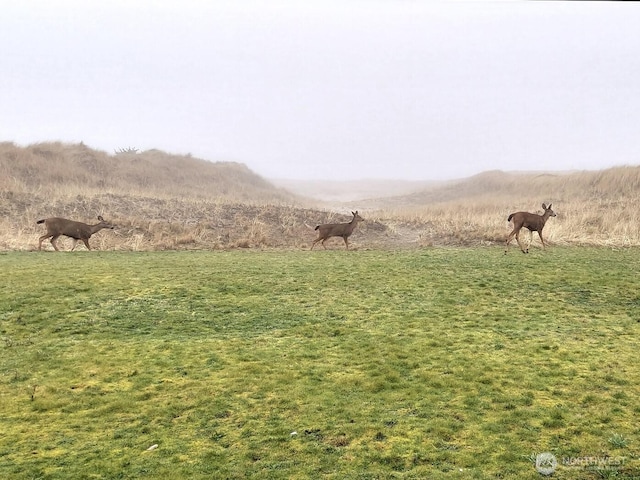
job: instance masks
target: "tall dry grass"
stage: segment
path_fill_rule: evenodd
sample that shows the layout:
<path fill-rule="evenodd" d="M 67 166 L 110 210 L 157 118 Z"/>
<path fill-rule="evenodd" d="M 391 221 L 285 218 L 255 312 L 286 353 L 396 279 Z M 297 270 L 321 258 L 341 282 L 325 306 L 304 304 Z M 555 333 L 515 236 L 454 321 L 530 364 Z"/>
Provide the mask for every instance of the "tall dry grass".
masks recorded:
<path fill-rule="evenodd" d="M 183 155 L 173 155 L 155 150 L 138 153 L 109 154 L 90 148 L 83 144 L 42 143 L 21 147 L 9 142 L 0 143 L 0 250 L 26 250 L 34 248 L 43 229 L 34 222 L 54 215 L 97 224 L 96 216 L 101 215 L 119 226 L 114 232 L 102 231 L 90 239 L 95 248 L 138 250 L 188 248 L 220 248 L 295 245 L 297 241 L 283 242 L 277 232 L 292 229 L 290 205 L 306 205 L 305 200 L 276 187 L 241 164 L 230 162 L 211 162 Z"/>
<path fill-rule="evenodd" d="M 438 239 L 447 238 L 453 243 L 494 243 L 503 241 L 512 227 L 507 221 L 508 214 L 518 211 L 527 211 L 542 214 L 541 203 L 552 203 L 557 216 L 547 222 L 543 234 L 552 243 L 563 245 L 576 244 L 585 244 L 609 246 L 631 246 L 640 245 L 640 215 L 636 206 L 640 200 L 640 167 L 625 166 L 594 172 L 580 172 L 561 174 L 510 174 L 502 172 L 489 172 L 468 179 L 392 201 L 397 204 L 387 207 L 379 205 L 382 216 L 418 225 L 429 225 L 423 237 L 424 243 L 438 243 Z"/>
<path fill-rule="evenodd" d="M 0 144 L 0 190 L 49 195 L 55 198 L 78 194 L 85 195 L 112 193 L 160 198 L 184 198 L 205 199 L 211 201 L 221 200 L 253 204 L 265 202 L 287 204 L 297 201 L 295 196 L 281 189 L 277 189 L 267 181 L 249 170 L 245 165 L 233 162 L 211 162 L 186 155 L 172 155 L 155 149 L 135 154 L 129 153 L 112 155 L 90 148 L 83 144 L 43 143 L 22 147 L 6 142 Z"/>
<path fill-rule="evenodd" d="M 356 248 L 406 248 L 433 245 L 483 245 L 502 244 L 510 230 L 507 217 L 510 213 L 521 210 L 541 213 L 541 202 L 552 203 L 558 216 L 548 221 L 543 233 L 551 245 L 576 245 L 583 244 L 617 246 L 640 245 L 640 218 L 636 207 L 640 198 L 640 167 L 619 167 L 596 172 L 577 172 L 561 174 L 519 174 L 490 171 L 465 180 L 427 187 L 422 191 L 402 197 L 380 198 L 349 204 L 335 204 L 335 210 L 275 187 L 242 164 L 227 162 L 214 163 L 184 155 L 173 155 L 155 150 L 139 153 L 110 154 L 90 148 L 83 144 L 41 143 L 25 147 L 0 142 L 0 250 L 28 250 L 37 247 L 37 238 L 44 233 L 35 220 L 51 216 L 60 216 L 95 224 L 99 214 L 118 225 L 116 230 L 99 232 L 90 241 L 98 249 L 149 250 L 215 248 L 308 248 L 316 235 L 312 227 L 319 223 L 349 221 L 349 210 L 359 210 L 366 218 L 351 238 Z"/>

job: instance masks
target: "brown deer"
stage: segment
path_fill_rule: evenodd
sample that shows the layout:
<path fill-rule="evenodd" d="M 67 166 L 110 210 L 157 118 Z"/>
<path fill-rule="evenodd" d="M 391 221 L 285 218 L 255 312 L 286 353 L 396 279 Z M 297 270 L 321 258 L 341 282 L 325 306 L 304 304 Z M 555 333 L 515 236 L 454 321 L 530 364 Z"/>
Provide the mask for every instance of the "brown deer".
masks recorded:
<path fill-rule="evenodd" d="M 311 249 L 312 251 L 317 242 L 322 241 L 322 245 L 326 250 L 325 241 L 331 237 L 342 237 L 345 243 L 347 251 L 349 248 L 348 237 L 352 234 L 358 223 L 365 220 L 357 212 L 351 212 L 353 216 L 352 220 L 348 223 L 330 224 L 322 224 L 315 227 L 315 230 L 318 230 L 319 234 L 318 238 L 312 244 Z"/>
<path fill-rule="evenodd" d="M 73 239 L 73 245 L 71 251 L 75 249 L 78 240 L 82 240 L 88 250 L 91 250 L 88 241 L 92 235 L 104 228 L 114 229 L 115 226 L 105 221 L 102 216 L 97 216 L 100 223 L 93 225 L 57 217 L 53 217 L 45 219 L 39 220 L 35 223 L 40 224 L 44 223 L 47 229 L 47 233 L 39 238 L 39 250 L 41 250 L 43 241 L 48 238 L 56 251 L 59 251 L 55 241 L 62 235 L 69 237 Z"/>
<path fill-rule="evenodd" d="M 544 211 L 543 215 L 540 215 L 527 212 L 518 212 L 510 214 L 507 221 L 513 221 L 514 227 L 512 231 L 507 237 L 506 242 L 505 254 L 507 254 L 509 244 L 515 235 L 515 238 L 523 253 L 529 253 L 529 247 L 531 243 L 533 232 L 536 231 L 539 235 L 544 250 L 545 247 L 545 243 L 542 236 L 542 231 L 549 217 L 555 217 L 556 213 L 551 209 L 552 205 L 547 206 L 543 202 L 542 207 Z M 519 235 L 520 231 L 523 227 L 528 228 L 530 235 L 529 242 L 529 246 L 525 249 L 520 241 Z"/>

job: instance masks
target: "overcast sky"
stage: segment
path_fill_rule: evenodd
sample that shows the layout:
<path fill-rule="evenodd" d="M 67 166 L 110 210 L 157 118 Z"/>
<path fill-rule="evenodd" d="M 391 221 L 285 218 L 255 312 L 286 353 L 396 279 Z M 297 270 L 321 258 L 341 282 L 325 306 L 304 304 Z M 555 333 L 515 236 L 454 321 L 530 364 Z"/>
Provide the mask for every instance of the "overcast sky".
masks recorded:
<path fill-rule="evenodd" d="M 0 139 L 23 146 L 44 141 L 81 142 L 112 154 L 118 148 L 156 149 L 216 161 L 238 161 L 267 178 L 326 179 L 378 178 L 426 180 L 464 177 L 487 170 L 595 170 L 617 165 L 640 165 L 640 2 L 417 1 L 399 0 L 197 1 L 193 0 L 15 1 L 0 0 Z"/>

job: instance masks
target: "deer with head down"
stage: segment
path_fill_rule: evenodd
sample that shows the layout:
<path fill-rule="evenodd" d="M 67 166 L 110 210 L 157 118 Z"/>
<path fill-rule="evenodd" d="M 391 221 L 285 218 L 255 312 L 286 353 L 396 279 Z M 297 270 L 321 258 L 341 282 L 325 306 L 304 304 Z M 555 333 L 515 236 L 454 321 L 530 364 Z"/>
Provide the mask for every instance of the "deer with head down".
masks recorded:
<path fill-rule="evenodd" d="M 549 217 L 555 217 L 556 213 L 551 209 L 552 205 L 547 206 L 543 202 L 542 207 L 544 211 L 542 215 L 525 212 L 518 212 L 510 214 L 507 221 L 513 221 L 514 228 L 507 238 L 506 241 L 505 255 L 507 252 L 510 241 L 515 237 L 523 253 L 529 253 L 529 247 L 525 249 L 520 241 L 519 235 L 520 231 L 523 227 L 528 229 L 530 234 L 529 246 L 531 243 L 533 232 L 536 231 L 540 238 L 544 250 L 545 247 L 545 243 L 542 236 L 542 231 Z"/>
<path fill-rule="evenodd" d="M 75 249 L 78 240 L 82 240 L 87 249 L 91 250 L 88 240 L 94 234 L 104 228 L 112 229 L 116 226 L 105 221 L 102 216 L 98 216 L 99 224 L 92 225 L 63 218 L 55 217 L 39 220 L 35 223 L 40 224 L 44 223 L 47 229 L 47 233 L 39 238 L 39 251 L 42 247 L 42 243 L 45 239 L 49 238 L 52 245 L 56 251 L 59 251 L 55 241 L 62 235 L 69 237 L 73 239 L 73 245 L 71 251 Z"/>
<path fill-rule="evenodd" d="M 352 220 L 348 223 L 328 224 L 322 224 L 315 227 L 319 234 L 318 238 L 312 243 L 311 250 L 318 242 L 322 241 L 322 245 L 326 250 L 325 241 L 332 237 L 342 237 L 345 243 L 347 251 L 349 248 L 348 237 L 352 234 L 358 223 L 365 220 L 358 214 L 358 210 L 354 212 L 351 212 L 353 216 Z"/>

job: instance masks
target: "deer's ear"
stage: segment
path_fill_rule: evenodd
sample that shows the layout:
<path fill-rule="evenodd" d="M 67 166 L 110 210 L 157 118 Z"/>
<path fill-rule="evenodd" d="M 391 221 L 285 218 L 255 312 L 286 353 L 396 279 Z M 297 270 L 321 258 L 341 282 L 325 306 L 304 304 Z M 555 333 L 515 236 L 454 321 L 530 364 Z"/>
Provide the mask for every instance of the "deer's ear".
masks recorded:
<path fill-rule="evenodd" d="M 550 210 L 552 206 L 552 204 L 549 204 L 548 207 Z"/>
<path fill-rule="evenodd" d="M 104 221 L 103 217 L 102 216 L 98 216 L 98 220 L 103 221 Z"/>
<path fill-rule="evenodd" d="M 546 204 L 544 203 L 543 202 L 542 207 L 545 211 L 547 208 Z"/>

